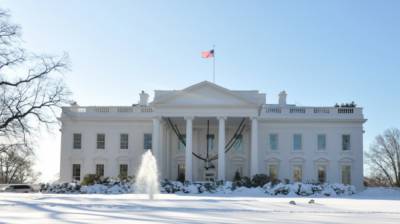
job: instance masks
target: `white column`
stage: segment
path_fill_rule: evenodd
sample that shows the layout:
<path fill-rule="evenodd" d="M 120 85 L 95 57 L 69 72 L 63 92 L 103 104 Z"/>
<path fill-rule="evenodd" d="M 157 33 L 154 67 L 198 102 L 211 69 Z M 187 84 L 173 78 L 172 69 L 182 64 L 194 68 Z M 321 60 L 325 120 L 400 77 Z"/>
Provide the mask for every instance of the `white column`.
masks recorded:
<path fill-rule="evenodd" d="M 192 136 L 192 125 L 193 117 L 185 117 L 186 123 L 186 142 L 185 161 L 185 180 L 191 182 L 192 180 Z"/>
<path fill-rule="evenodd" d="M 218 135 L 218 180 L 220 180 L 225 181 L 225 123 L 226 117 L 218 117 L 219 124 Z"/>
<path fill-rule="evenodd" d="M 171 168 L 171 147 L 172 132 L 170 128 L 168 126 L 167 131 L 167 137 L 166 144 L 167 148 L 166 153 L 166 165 L 167 175 L 167 179 L 172 179 Z"/>
<path fill-rule="evenodd" d="M 157 160 L 157 162 L 160 158 L 159 157 L 160 146 L 159 148 L 160 138 L 160 119 L 159 117 L 155 117 L 154 119 L 153 117 L 153 124 L 152 141 L 152 152 L 155 157 Z"/>
<path fill-rule="evenodd" d="M 251 120 L 251 155 L 250 166 L 251 168 L 250 173 L 251 177 L 256 174 L 258 173 L 258 121 L 256 117 L 252 117 Z"/>
<path fill-rule="evenodd" d="M 158 153 L 156 157 L 157 159 L 157 164 L 159 172 L 159 177 L 164 178 L 165 174 L 164 163 L 164 157 L 165 145 L 163 144 L 164 140 L 164 134 L 165 136 L 164 127 L 164 122 L 161 118 L 160 123 L 159 134 L 159 138 Z"/>

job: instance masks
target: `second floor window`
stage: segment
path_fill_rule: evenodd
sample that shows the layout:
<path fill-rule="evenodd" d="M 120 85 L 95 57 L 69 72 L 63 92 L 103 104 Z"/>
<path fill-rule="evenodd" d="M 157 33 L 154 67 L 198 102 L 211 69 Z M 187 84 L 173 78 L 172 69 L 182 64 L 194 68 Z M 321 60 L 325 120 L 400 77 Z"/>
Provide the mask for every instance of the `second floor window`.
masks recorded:
<path fill-rule="evenodd" d="M 152 148 L 152 134 L 148 133 L 145 133 L 144 136 L 144 150 L 151 150 Z"/>
<path fill-rule="evenodd" d="M 214 140 L 215 136 L 212 134 L 208 134 L 210 135 L 207 135 L 207 140 L 208 150 L 210 151 L 214 150 Z"/>
<path fill-rule="evenodd" d="M 302 150 L 302 135 L 300 134 L 294 134 L 293 139 L 293 150 Z"/>
<path fill-rule="evenodd" d="M 269 141 L 270 149 L 273 150 L 278 150 L 278 135 L 276 134 L 270 134 L 269 137 Z"/>
<path fill-rule="evenodd" d="M 96 140 L 97 144 L 97 149 L 105 149 L 105 134 L 97 134 L 97 142 Z"/>
<path fill-rule="evenodd" d="M 178 151 L 181 152 L 185 151 L 185 146 L 182 141 L 178 139 Z M 186 141 L 186 135 L 182 135 L 183 140 Z"/>
<path fill-rule="evenodd" d="M 128 149 L 129 143 L 129 138 L 128 134 L 120 134 L 120 149 Z"/>
<path fill-rule="evenodd" d="M 81 149 L 82 143 L 81 144 L 82 140 L 82 135 L 79 133 L 74 133 L 73 136 L 73 149 Z"/>
<path fill-rule="evenodd" d="M 318 150 L 322 150 L 321 151 L 326 149 L 326 135 L 324 134 L 319 134 L 317 137 Z"/>
<path fill-rule="evenodd" d="M 238 135 L 236 140 L 233 146 L 234 150 L 237 152 L 243 152 L 243 137 L 240 133 L 240 135 Z"/>
<path fill-rule="evenodd" d="M 342 149 L 343 151 L 347 151 L 351 149 L 351 143 L 350 145 L 351 140 L 350 135 L 342 135 Z"/>

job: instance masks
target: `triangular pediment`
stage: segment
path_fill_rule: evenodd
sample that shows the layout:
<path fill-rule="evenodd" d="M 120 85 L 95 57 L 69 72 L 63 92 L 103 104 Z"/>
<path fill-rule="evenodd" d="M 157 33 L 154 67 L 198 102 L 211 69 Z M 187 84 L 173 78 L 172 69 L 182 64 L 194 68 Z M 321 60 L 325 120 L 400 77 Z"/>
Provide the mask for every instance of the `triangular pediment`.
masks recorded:
<path fill-rule="evenodd" d="M 182 90 L 176 91 L 164 92 L 158 96 L 156 96 L 152 104 L 154 105 L 183 106 L 257 106 L 257 104 L 241 96 L 233 91 L 227 89 L 210 82 L 206 81 L 199 83 Z"/>

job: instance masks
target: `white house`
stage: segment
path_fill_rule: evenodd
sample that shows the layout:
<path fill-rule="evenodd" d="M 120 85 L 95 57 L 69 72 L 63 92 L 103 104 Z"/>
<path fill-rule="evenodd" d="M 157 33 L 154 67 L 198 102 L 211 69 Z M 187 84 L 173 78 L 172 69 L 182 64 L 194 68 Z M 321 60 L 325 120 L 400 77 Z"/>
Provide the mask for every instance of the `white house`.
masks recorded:
<path fill-rule="evenodd" d="M 180 90 L 156 90 L 153 101 L 148 103 L 149 94 L 141 92 L 139 103 L 131 106 L 80 106 L 76 104 L 63 108 L 61 116 L 62 127 L 60 181 L 81 180 L 87 174 L 97 174 L 103 176 L 134 176 L 140 161 L 142 153 L 150 148 L 157 159 L 161 178 L 176 180 L 179 175 L 190 181 L 196 181 L 213 179 L 222 180 L 232 180 L 236 172 L 246 176 L 264 173 L 282 180 L 301 181 L 335 182 L 355 185 L 360 190 L 363 182 L 363 124 L 366 120 L 360 107 L 306 107 L 287 104 L 285 92 L 280 92 L 278 104 L 266 103 L 266 95 L 254 90 L 230 90 L 210 82 L 205 81 Z"/>

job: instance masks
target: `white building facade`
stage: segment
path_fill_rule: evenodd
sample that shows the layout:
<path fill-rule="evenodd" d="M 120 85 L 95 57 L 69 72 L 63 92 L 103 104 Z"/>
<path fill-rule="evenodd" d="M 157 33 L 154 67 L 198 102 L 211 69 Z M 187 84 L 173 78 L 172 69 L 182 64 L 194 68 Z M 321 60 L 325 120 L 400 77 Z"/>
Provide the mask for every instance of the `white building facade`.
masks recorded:
<path fill-rule="evenodd" d="M 141 92 L 139 103 L 131 106 L 91 106 L 83 107 L 76 104 L 63 108 L 60 119 L 62 124 L 60 181 L 82 180 L 85 175 L 90 174 L 112 177 L 134 176 L 140 163 L 141 156 L 147 149 L 151 149 L 157 160 L 161 178 L 175 180 L 182 177 L 189 181 L 218 180 L 232 180 L 236 172 L 248 177 L 261 173 L 282 180 L 309 182 L 324 182 L 352 184 L 361 190 L 363 182 L 363 123 L 366 121 L 360 107 L 303 107 L 287 104 L 285 91 L 280 93 L 278 104 L 266 104 L 266 95 L 255 91 L 242 91 L 230 90 L 210 82 L 205 81 L 181 90 L 156 90 L 153 101 L 148 103 L 148 94 Z"/>

